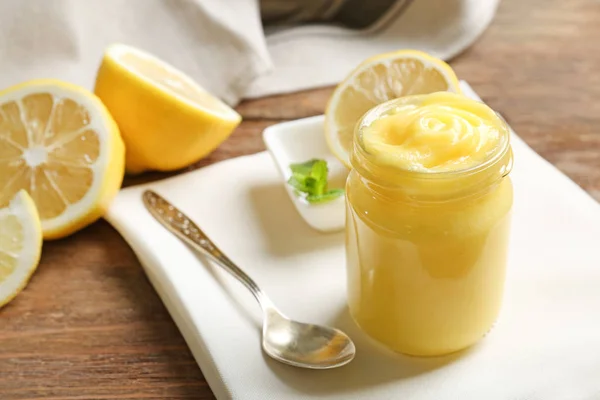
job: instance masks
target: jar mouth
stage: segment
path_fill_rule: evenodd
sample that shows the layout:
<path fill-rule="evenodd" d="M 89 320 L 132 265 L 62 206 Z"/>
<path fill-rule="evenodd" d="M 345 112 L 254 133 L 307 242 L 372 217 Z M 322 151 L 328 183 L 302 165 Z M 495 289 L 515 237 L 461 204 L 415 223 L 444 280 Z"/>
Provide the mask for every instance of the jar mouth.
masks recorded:
<path fill-rule="evenodd" d="M 493 166 L 510 154 L 508 162 L 502 168 L 502 176 L 506 176 L 511 172 L 513 164 L 513 158 L 510 143 L 507 139 L 499 150 L 495 152 L 482 162 L 463 169 L 459 169 L 443 171 L 422 171 L 390 166 L 396 173 L 407 176 L 411 176 L 417 179 L 446 179 L 458 176 L 466 176 L 476 174 Z M 361 147 L 360 151 L 364 153 L 361 163 L 365 163 L 364 159 L 368 160 L 367 152 Z M 353 162 L 356 156 L 352 155 L 351 160 L 353 168 L 358 169 L 362 169 Z M 371 165 L 371 161 L 365 162 Z"/>
<path fill-rule="evenodd" d="M 505 119 L 497 112 L 492 110 L 498 118 L 502 125 L 502 131 L 506 133 L 502 137 L 501 144 L 485 158 L 479 162 L 463 168 L 453 169 L 438 171 L 416 170 L 393 165 L 389 165 L 381 166 L 371 160 L 372 155 L 366 150 L 363 142 L 362 133 L 363 129 L 392 109 L 399 99 L 393 99 L 375 106 L 365 113 L 356 124 L 354 132 L 354 139 L 353 150 L 351 156 L 351 162 L 354 169 L 361 170 L 375 170 L 383 168 L 394 173 L 410 179 L 427 180 L 450 179 L 457 177 L 465 177 L 476 174 L 489 168 L 506 159 L 506 162 L 500 166 L 500 172 L 502 177 L 506 176 L 512 171 L 513 159 L 510 141 L 511 131 Z M 477 100 L 472 101 L 482 104 L 484 103 Z"/>

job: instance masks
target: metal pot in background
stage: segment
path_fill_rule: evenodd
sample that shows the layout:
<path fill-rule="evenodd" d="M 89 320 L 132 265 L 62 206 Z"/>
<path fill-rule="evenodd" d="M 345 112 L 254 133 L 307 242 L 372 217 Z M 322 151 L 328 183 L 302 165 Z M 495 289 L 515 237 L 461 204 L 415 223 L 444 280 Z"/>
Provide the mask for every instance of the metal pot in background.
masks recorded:
<path fill-rule="evenodd" d="M 384 17 L 392 9 L 401 10 L 405 9 L 404 5 L 408 4 L 411 0 L 260 0 L 261 17 L 265 27 L 288 25 L 297 25 L 323 23 L 339 25 L 354 29 L 366 29 Z"/>

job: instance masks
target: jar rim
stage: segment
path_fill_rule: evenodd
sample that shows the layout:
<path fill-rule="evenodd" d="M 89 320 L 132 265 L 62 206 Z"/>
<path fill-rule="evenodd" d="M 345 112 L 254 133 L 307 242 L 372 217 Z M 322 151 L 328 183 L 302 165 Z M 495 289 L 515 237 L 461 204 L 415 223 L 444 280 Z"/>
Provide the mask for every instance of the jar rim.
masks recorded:
<path fill-rule="evenodd" d="M 399 174 L 415 177 L 417 179 L 439 179 L 450 178 L 458 176 L 468 176 L 482 171 L 493 166 L 506 157 L 510 151 L 510 157 L 507 163 L 506 170 L 502 176 L 508 175 L 512 169 L 513 159 L 510 142 L 511 130 L 508 124 L 501 114 L 490 108 L 496 115 L 499 119 L 506 133 L 502 145 L 488 157 L 481 162 L 465 168 L 452 170 L 431 172 L 427 171 L 412 170 L 402 167 L 388 166 Z M 355 126 L 354 133 L 353 148 L 351 160 L 353 167 L 357 169 L 353 162 L 357 151 L 361 153 L 362 162 L 373 163 L 368 158 L 367 153 L 362 143 L 360 134 L 362 129 L 369 125 L 396 104 L 407 97 L 417 97 L 425 95 L 413 95 L 392 99 L 377 105 L 367 111 L 358 121 Z M 483 101 L 473 99 L 463 96 L 475 102 L 486 105 Z"/>

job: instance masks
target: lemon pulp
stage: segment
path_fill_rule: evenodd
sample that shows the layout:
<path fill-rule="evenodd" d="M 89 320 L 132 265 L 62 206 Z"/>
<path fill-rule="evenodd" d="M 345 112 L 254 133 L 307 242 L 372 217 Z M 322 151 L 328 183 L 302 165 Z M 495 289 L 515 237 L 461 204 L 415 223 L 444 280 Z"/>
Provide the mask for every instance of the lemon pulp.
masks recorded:
<path fill-rule="evenodd" d="M 25 191 L 21 191 L 16 194 L 7 207 L 0 209 L 0 307 L 15 297 L 25 286 L 38 265 L 40 257 L 42 244 L 42 231 L 38 213 L 31 197 Z"/>

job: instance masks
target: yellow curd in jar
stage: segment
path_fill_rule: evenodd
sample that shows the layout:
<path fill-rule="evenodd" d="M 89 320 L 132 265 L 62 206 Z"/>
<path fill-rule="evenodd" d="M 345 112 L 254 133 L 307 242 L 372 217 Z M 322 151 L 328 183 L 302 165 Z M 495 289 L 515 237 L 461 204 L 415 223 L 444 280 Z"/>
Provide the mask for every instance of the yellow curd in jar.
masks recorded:
<path fill-rule="evenodd" d="M 512 163 L 508 128 L 501 118 L 486 105 L 457 94 L 442 92 L 399 98 L 377 106 L 365 114 L 356 127 L 351 171 L 346 183 L 347 215 L 346 241 L 349 309 L 354 319 L 367 334 L 395 351 L 413 355 L 440 355 L 456 351 L 472 345 L 488 332 L 498 316 L 502 300 L 513 194 L 509 173 Z"/>

